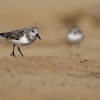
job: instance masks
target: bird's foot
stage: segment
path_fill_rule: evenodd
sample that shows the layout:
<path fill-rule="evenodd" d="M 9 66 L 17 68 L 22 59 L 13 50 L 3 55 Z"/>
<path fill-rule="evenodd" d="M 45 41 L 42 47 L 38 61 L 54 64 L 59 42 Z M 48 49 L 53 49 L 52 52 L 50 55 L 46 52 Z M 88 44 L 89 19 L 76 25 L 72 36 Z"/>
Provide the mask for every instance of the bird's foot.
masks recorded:
<path fill-rule="evenodd" d="M 10 56 L 16 57 L 13 51 Z"/>

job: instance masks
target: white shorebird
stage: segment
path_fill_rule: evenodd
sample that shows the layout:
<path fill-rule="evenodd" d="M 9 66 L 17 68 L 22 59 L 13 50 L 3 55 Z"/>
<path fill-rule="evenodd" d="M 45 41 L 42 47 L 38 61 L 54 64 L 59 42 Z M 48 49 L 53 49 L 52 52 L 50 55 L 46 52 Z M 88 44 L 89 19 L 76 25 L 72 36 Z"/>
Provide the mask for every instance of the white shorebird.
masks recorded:
<path fill-rule="evenodd" d="M 71 46 L 76 44 L 78 48 L 80 45 L 80 44 L 84 38 L 84 35 L 78 27 L 79 26 L 72 26 L 67 35 L 67 41 L 69 46 L 71 47 Z"/>
<path fill-rule="evenodd" d="M 19 47 L 21 45 L 27 45 L 35 41 L 37 37 L 41 40 L 40 36 L 39 35 L 39 29 L 37 27 L 33 27 L 31 28 L 26 28 L 12 31 L 8 32 L 0 33 L 0 36 L 4 38 L 8 41 L 12 43 L 13 43 L 13 50 L 11 54 L 11 56 L 12 56 L 16 57 L 15 56 L 14 50 L 16 45 L 18 45 L 18 50 L 22 56 L 23 56 L 23 55 Z"/>

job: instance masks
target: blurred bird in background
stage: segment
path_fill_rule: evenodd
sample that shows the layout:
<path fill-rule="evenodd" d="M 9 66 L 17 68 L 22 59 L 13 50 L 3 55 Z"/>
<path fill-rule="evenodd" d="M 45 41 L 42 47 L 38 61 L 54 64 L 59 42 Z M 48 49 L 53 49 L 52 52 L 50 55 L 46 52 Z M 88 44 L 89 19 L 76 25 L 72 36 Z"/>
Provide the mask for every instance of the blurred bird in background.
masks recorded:
<path fill-rule="evenodd" d="M 72 26 L 68 32 L 67 34 L 67 38 L 68 46 L 71 47 L 73 46 L 71 45 L 77 45 L 77 48 L 81 47 L 80 46 L 80 44 L 84 38 L 84 34 L 82 32 L 79 28 L 78 26 Z M 70 56 L 71 55 L 72 56 L 74 51 L 71 50 Z M 80 56 L 79 52 L 77 52 L 76 55 L 79 56 Z"/>

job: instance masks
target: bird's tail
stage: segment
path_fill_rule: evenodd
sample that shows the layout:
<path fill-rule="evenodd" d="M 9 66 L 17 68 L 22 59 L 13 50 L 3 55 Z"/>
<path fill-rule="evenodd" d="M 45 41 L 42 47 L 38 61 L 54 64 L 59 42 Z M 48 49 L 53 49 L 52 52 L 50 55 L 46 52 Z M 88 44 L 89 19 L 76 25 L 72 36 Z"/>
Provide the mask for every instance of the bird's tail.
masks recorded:
<path fill-rule="evenodd" d="M 5 34 L 4 33 L 0 33 L 0 37 L 5 38 Z"/>

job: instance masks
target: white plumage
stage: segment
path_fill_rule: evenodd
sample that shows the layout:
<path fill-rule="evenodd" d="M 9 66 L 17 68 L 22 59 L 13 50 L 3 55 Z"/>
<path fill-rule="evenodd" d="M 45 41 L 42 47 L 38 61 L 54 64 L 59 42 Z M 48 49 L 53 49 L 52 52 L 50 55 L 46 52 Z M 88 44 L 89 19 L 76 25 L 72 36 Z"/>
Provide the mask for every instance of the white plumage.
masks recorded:
<path fill-rule="evenodd" d="M 72 32 L 68 34 L 67 39 L 70 43 L 74 43 L 81 42 L 82 38 L 83 40 L 83 35 L 78 33 L 79 34 L 75 34 Z"/>
<path fill-rule="evenodd" d="M 18 40 L 12 39 L 7 41 L 13 42 L 11 43 L 19 45 L 29 44 L 29 42 L 26 37 L 26 35 L 25 35 Z"/>
<path fill-rule="evenodd" d="M 83 40 L 84 36 L 83 34 L 77 26 L 73 26 L 70 30 L 67 35 L 67 40 L 70 45 L 77 44 L 78 44 Z"/>

